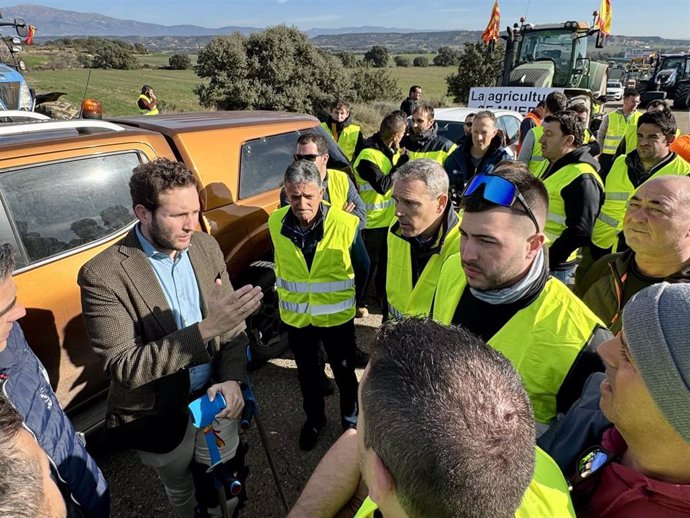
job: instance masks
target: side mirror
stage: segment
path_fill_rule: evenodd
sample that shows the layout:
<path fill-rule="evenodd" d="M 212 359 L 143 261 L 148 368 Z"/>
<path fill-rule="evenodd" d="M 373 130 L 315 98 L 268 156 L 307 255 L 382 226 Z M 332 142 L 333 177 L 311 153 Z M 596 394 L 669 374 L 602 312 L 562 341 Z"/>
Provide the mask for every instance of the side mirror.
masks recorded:
<path fill-rule="evenodd" d="M 21 18 L 15 18 L 14 21 L 15 28 L 17 33 L 19 37 L 24 38 L 28 36 L 28 27 L 26 24 L 25 20 Z"/>

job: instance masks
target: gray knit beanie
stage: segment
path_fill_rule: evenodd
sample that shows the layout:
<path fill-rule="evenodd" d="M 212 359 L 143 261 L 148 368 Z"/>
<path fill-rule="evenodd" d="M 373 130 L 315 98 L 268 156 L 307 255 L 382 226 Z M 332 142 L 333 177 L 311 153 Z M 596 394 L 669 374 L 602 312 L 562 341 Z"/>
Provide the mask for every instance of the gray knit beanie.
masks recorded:
<path fill-rule="evenodd" d="M 684 283 L 672 284 L 664 282 L 646 288 L 635 295 L 625 306 L 623 313 L 623 328 L 628 346 L 635 362 L 653 399 L 667 420 L 687 443 L 690 443 L 690 284 Z"/>

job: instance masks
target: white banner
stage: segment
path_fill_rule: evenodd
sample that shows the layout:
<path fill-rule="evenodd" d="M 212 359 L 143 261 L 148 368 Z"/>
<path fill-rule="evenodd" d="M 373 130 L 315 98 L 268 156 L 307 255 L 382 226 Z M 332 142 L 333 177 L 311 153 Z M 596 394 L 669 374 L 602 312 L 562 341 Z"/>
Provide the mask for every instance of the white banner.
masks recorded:
<path fill-rule="evenodd" d="M 516 111 L 524 115 L 532 109 L 550 93 L 556 91 L 563 92 L 565 88 L 549 88 L 519 87 L 475 87 L 471 89 L 468 103 L 468 107 L 475 108 L 484 108 L 503 109 Z"/>

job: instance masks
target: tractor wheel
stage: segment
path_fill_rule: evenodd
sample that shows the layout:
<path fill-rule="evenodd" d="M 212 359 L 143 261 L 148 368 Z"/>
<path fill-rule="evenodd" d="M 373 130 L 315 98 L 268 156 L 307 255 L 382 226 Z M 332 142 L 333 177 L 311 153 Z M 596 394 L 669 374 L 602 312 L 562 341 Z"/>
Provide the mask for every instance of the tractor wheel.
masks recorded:
<path fill-rule="evenodd" d="M 690 82 L 682 82 L 677 85 L 674 97 L 673 107 L 675 108 L 684 109 L 690 107 Z"/>
<path fill-rule="evenodd" d="M 53 119 L 66 120 L 78 117 L 80 109 L 69 101 L 57 100 L 54 101 L 42 103 L 36 106 L 35 111 L 43 114 Z"/>

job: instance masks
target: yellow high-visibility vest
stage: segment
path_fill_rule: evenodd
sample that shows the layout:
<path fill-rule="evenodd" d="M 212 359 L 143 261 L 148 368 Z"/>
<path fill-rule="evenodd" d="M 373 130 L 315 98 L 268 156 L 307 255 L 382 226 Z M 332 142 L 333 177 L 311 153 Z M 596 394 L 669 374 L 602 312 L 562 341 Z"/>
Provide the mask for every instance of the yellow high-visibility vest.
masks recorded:
<path fill-rule="evenodd" d="M 603 154 L 614 155 L 621 141 L 625 136 L 627 128 L 631 125 L 637 128 L 637 123 L 641 113 L 636 111 L 629 116 L 627 122 L 622 112 L 615 111 L 608 114 L 608 125 L 601 152 Z"/>
<path fill-rule="evenodd" d="M 593 175 L 597 181 L 603 188 L 603 184 L 598 174 L 592 165 L 585 163 L 578 163 L 567 165 L 545 179 L 544 183 L 549 195 L 549 210 L 544 232 L 550 244 L 554 242 L 563 232 L 566 228 L 565 220 L 566 222 L 565 204 L 560 191 L 581 175 L 588 173 Z M 573 261 L 577 258 L 577 250 L 574 250 L 566 260 Z"/>
<path fill-rule="evenodd" d="M 352 124 L 344 127 L 342 132 L 338 135 L 336 140 L 333 130 L 327 122 L 322 122 L 321 126 L 329 132 L 349 161 L 353 160 L 357 142 L 358 141 L 358 137 L 361 132 L 360 126 Z"/>
<path fill-rule="evenodd" d="M 387 299 L 390 316 L 401 318 L 405 316 L 429 316 L 442 265 L 449 256 L 458 252 L 460 236 L 458 223 L 447 231 L 440 251 L 430 258 L 414 286 L 412 284 L 412 274 L 411 245 L 407 240 L 390 230 L 387 237 L 388 253 L 386 284 Z"/>
<path fill-rule="evenodd" d="M 154 106 L 154 108 L 150 110 L 145 108 L 143 109 L 139 107 L 138 101 L 142 99 L 146 101 L 149 105 L 152 101 L 152 99 L 147 96 L 141 93 L 137 99 L 137 106 L 141 114 L 146 115 L 155 115 L 159 114 L 159 112 L 157 106 Z"/>
<path fill-rule="evenodd" d="M 324 220 L 324 234 L 318 245 L 310 268 L 308 267 L 302 251 L 287 237 L 281 234 L 284 219 L 291 207 L 287 206 L 274 211 L 269 217 L 268 226 L 274 249 L 277 291 L 279 300 L 279 309 L 281 320 L 290 326 L 301 328 L 311 325 L 318 327 L 333 327 L 344 323 L 355 317 L 355 293 L 354 270 L 351 261 L 350 251 L 360 220 L 355 216 L 334 207 L 329 208 Z"/>
<path fill-rule="evenodd" d="M 509 359 L 522 378 L 533 406 L 536 422 L 547 425 L 556 417 L 557 410 L 556 397 L 564 380 L 581 351 L 586 347 L 596 329 L 605 326 L 595 314 L 561 282 L 550 277 L 538 298 L 517 313 L 487 342 Z M 432 318 L 446 325 L 451 323 L 461 297 L 466 287 L 466 280 L 459 253 L 449 256 L 442 268 L 434 301 Z"/>
<path fill-rule="evenodd" d="M 534 141 L 532 151 L 532 155 L 528 164 L 530 170 L 534 176 L 539 177 L 543 171 L 548 162 L 542 155 L 542 147 L 540 141 L 544 131 L 544 127 L 540 125 L 535 127 L 531 130 L 534 136 Z"/>
<path fill-rule="evenodd" d="M 612 249 L 617 243 L 617 235 L 622 230 L 627 204 L 636 190 L 629 178 L 627 165 L 625 161 L 627 155 L 622 155 L 616 159 L 606 179 L 605 186 L 605 201 L 595 222 L 592 237 L 592 243 L 596 246 L 603 249 Z M 690 175 L 690 164 L 677 155 L 674 159 L 654 173 L 647 181 L 653 178 L 666 175 Z"/>
<path fill-rule="evenodd" d="M 374 148 L 365 148 L 359 154 L 353 166 L 354 172 L 360 195 L 365 205 L 367 220 L 366 229 L 389 227 L 395 215 L 395 208 L 392 196 L 392 189 L 390 189 L 383 195 L 376 192 L 370 183 L 360 177 L 357 171 L 357 167 L 362 160 L 366 160 L 376 164 L 384 175 L 388 175 L 399 158 L 399 153 L 394 154 L 392 162 L 384 153 Z"/>

